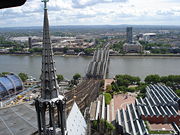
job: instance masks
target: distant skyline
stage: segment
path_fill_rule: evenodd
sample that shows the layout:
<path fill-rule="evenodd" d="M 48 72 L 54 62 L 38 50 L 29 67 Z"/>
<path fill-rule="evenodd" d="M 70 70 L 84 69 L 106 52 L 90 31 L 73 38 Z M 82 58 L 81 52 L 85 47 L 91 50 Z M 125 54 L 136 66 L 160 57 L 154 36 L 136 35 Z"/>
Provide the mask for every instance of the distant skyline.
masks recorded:
<path fill-rule="evenodd" d="M 123 24 L 140 25 L 180 25 L 180 0 L 49 0 L 48 6 L 49 12 L 49 20 L 51 26 L 72 25 L 119 25 Z M 26 4 L 20 7 L 13 8 L 9 9 L 4 9 L 0 10 L 0 27 L 5 27 L 38 26 L 42 26 L 43 20 L 43 3 L 39 0 L 27 0 Z"/>

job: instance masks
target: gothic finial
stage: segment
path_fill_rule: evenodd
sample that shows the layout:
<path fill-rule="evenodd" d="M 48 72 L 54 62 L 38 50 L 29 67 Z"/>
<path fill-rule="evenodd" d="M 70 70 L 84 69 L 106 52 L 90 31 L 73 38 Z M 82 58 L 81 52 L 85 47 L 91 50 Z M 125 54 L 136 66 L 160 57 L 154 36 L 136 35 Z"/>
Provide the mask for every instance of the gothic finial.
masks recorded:
<path fill-rule="evenodd" d="M 47 9 L 47 2 L 49 2 L 49 0 L 42 0 L 43 3 L 44 1 L 44 9 Z"/>

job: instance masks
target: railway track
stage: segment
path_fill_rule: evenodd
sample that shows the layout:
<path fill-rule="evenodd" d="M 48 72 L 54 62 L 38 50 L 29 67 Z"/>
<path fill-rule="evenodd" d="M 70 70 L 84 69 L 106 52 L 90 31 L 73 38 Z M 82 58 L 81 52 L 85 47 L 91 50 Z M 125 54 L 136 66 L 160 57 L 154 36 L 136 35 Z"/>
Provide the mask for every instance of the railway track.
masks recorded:
<path fill-rule="evenodd" d="M 66 111 L 69 112 L 74 102 L 75 100 L 77 104 L 82 112 L 83 112 L 86 107 L 90 105 L 90 103 L 96 99 L 98 95 L 99 89 L 100 80 L 88 79 L 89 80 L 85 80 L 74 89 L 65 93 L 65 95 L 67 99 L 66 107 Z M 73 97 L 75 96 L 76 98 Z"/>

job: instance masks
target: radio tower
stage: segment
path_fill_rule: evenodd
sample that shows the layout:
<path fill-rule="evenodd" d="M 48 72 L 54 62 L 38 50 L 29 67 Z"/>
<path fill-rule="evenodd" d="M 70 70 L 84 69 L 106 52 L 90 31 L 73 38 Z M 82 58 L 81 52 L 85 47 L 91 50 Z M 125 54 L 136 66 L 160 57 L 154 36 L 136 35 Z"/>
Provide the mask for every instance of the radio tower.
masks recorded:
<path fill-rule="evenodd" d="M 38 127 L 38 131 L 39 135 L 67 135 L 66 130 L 66 115 L 65 111 L 66 103 L 66 99 L 62 93 L 59 94 L 60 89 L 59 88 L 56 77 L 56 70 L 54 64 L 55 64 L 53 56 L 53 50 L 51 44 L 49 30 L 49 25 L 47 9 L 47 2 L 50 0 L 42 0 L 43 3 L 44 1 L 44 16 L 43 37 L 43 45 L 42 60 L 42 64 L 41 85 L 41 96 L 39 97 L 35 100 L 35 104 L 37 115 Z"/>

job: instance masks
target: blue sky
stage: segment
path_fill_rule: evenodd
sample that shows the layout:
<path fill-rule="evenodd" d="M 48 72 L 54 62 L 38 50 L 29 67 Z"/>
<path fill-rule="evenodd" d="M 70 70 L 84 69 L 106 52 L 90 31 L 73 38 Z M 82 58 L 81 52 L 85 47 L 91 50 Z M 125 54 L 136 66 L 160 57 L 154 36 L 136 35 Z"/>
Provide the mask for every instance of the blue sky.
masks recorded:
<path fill-rule="evenodd" d="M 180 25 L 180 0 L 49 0 L 50 2 L 48 3 L 50 23 L 52 25 L 118 25 L 122 24 L 145 25 Z M 41 26 L 43 18 L 43 3 L 39 0 L 27 0 L 26 4 L 20 7 L 13 8 L 9 9 L 4 9 L 0 10 L 0 27 L 33 26 Z"/>

